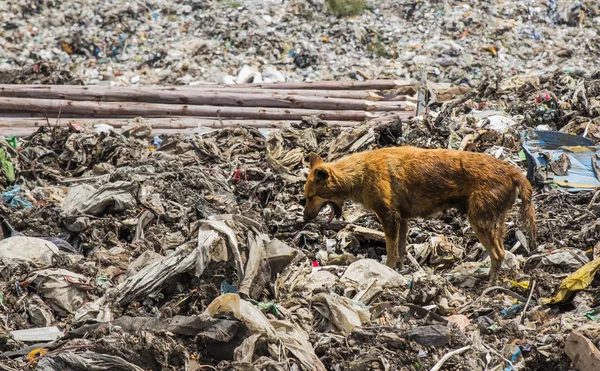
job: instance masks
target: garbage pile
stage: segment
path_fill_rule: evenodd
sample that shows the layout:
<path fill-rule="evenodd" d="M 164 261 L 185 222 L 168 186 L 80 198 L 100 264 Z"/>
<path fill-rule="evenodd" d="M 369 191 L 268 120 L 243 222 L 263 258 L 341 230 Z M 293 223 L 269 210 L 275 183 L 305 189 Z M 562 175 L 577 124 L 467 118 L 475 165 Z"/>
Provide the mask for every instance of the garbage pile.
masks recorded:
<path fill-rule="evenodd" d="M 477 86 L 484 76 L 501 72 L 504 76 L 561 70 L 580 73 L 591 73 L 598 68 L 600 46 L 597 35 L 600 7 L 597 1 L 546 0 L 542 1 L 456 1 L 313 0 L 309 1 L 196 0 L 174 1 L 153 0 L 135 1 L 110 0 L 99 2 L 90 0 L 25 2 L 16 0 L 5 0 L 0 3 L 0 83 L 148 85 L 185 85 L 206 82 L 236 84 L 248 82 L 314 81 L 348 79 L 362 80 L 396 78 L 419 79 L 423 68 L 431 81 Z"/>
<path fill-rule="evenodd" d="M 125 370 L 338 370 L 395 369 L 470 370 L 569 369 L 571 363 L 594 362 L 600 315 L 597 272 L 600 267 L 600 194 L 589 173 L 598 179 L 599 151 L 594 108 L 597 80 L 561 73 L 531 81 L 527 78 L 487 81 L 466 95 L 441 103 L 430 96 L 427 112 L 412 119 L 367 122 L 351 128 L 332 127 L 316 117 L 306 117 L 269 134 L 252 127 L 227 128 L 193 136 L 152 134 L 152 127 L 140 119 L 131 121 L 131 130 L 120 133 L 81 127 L 43 127 L 29 137 L 0 137 L 0 308 L 0 353 L 2 369 Z M 498 286 L 486 288 L 489 260 L 465 218 L 451 211 L 438 218 L 410 222 L 408 261 L 400 271 L 385 267 L 385 240 L 374 215 L 349 202 L 340 219 L 328 224 L 325 215 L 310 223 L 302 221 L 304 183 L 307 172 L 307 155 L 314 150 L 329 162 L 354 152 L 394 145 L 453 148 L 487 153 L 518 165 L 536 185 L 534 200 L 538 222 L 538 249 L 532 250 L 515 222 L 516 214 L 509 216 L 505 245 L 507 252 Z M 542 109 L 558 111 L 551 122 L 532 118 Z"/>

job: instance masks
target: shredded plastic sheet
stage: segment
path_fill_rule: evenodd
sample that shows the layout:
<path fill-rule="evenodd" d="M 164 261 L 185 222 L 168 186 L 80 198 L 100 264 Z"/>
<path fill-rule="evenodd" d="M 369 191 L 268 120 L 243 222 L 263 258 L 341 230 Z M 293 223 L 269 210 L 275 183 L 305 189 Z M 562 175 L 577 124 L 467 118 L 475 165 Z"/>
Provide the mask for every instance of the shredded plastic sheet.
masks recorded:
<path fill-rule="evenodd" d="M 270 320 L 255 306 L 249 302 L 242 299 L 237 294 L 229 293 L 217 297 L 207 308 L 204 314 L 209 316 L 214 317 L 221 313 L 230 313 L 236 318 L 244 323 L 252 333 L 265 335 L 270 342 L 280 342 L 300 363 L 303 370 L 318 370 L 325 371 L 325 367 L 314 353 L 314 349 L 309 341 L 308 334 L 297 326 L 287 321 L 274 320 Z M 250 355 L 249 359 L 253 359 Z"/>
<path fill-rule="evenodd" d="M 594 141 L 590 139 L 560 132 L 542 130 L 544 131 L 523 132 L 523 147 L 526 154 L 528 165 L 528 176 L 530 180 L 536 177 L 550 180 L 559 187 L 571 192 L 591 190 L 600 186 L 600 150 L 600 146 L 594 146 Z M 562 168 L 564 164 L 558 164 L 559 160 L 565 162 L 564 154 L 570 163 L 564 166 L 567 174 L 560 174 L 563 169 L 557 169 L 554 165 Z"/>
<path fill-rule="evenodd" d="M 588 263 L 567 277 L 561 284 L 558 291 L 554 297 L 550 298 L 542 298 L 541 303 L 545 305 L 548 304 L 557 304 L 563 302 L 575 292 L 586 289 L 593 281 L 596 273 L 600 267 L 600 259 L 596 259 Z"/>

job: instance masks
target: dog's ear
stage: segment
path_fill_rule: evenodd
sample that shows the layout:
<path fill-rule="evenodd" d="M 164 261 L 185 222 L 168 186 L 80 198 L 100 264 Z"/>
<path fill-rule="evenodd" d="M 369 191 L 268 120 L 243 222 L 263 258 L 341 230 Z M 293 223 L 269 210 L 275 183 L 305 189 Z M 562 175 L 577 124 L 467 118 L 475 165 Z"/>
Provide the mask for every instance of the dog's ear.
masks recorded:
<path fill-rule="evenodd" d="M 320 156 L 313 152 L 312 151 L 309 155 L 309 159 L 310 167 L 311 169 L 320 164 L 324 163 L 323 159 Z"/>
<path fill-rule="evenodd" d="M 315 169 L 315 179 L 319 182 L 321 182 L 327 180 L 329 177 L 329 172 L 327 169 L 319 168 L 317 169 Z"/>

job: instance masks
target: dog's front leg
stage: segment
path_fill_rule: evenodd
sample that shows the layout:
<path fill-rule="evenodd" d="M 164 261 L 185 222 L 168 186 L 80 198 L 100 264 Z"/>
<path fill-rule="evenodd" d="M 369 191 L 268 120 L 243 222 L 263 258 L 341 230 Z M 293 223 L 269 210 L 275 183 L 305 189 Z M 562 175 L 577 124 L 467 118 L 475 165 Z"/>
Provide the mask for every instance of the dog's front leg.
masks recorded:
<path fill-rule="evenodd" d="M 399 256 L 398 261 L 401 266 L 404 264 L 405 256 L 406 255 L 407 237 L 409 229 L 408 223 L 408 219 L 402 218 L 399 223 L 398 240 L 398 252 Z"/>

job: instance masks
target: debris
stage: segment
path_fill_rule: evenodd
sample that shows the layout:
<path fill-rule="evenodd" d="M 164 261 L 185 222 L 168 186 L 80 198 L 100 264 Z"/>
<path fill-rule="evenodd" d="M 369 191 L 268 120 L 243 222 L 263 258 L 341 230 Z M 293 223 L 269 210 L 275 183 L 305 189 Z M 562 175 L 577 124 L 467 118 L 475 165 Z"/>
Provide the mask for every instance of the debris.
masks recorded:
<path fill-rule="evenodd" d="M 370 318 L 368 309 L 360 302 L 332 293 L 331 294 L 319 293 L 311 299 L 313 307 L 319 312 L 322 317 L 330 322 L 339 330 L 345 333 L 350 333 L 355 327 L 359 327 L 368 322 Z"/>
<path fill-rule="evenodd" d="M 465 331 L 470 324 L 470 322 L 469 318 L 463 315 L 452 315 L 448 317 L 448 322 L 456 323 L 462 332 L 466 332 Z"/>
<path fill-rule="evenodd" d="M 524 307 L 520 318 L 520 322 L 522 322 L 526 314 L 534 292 L 536 284 L 536 281 L 534 280 L 531 285 L 530 292 L 527 302 L 526 302 Z"/>
<path fill-rule="evenodd" d="M 0 193 L 0 197 L 2 197 L 4 202 L 8 204 L 13 208 L 17 208 L 22 207 L 28 209 L 32 207 L 32 203 L 28 200 L 24 199 L 21 195 L 21 185 L 14 185 L 12 189 L 2 193 Z"/>
<path fill-rule="evenodd" d="M 35 296 L 30 299 L 26 301 L 27 305 L 27 313 L 32 324 L 36 326 L 43 327 L 48 327 L 56 320 L 49 308 L 39 297 Z"/>
<path fill-rule="evenodd" d="M 0 241 L 0 260 L 9 259 L 17 261 L 32 263 L 31 264 L 36 267 L 47 267 L 53 265 L 53 259 L 58 256 L 59 250 L 55 244 L 47 240 L 32 237 L 18 236 L 13 236 Z"/>
<path fill-rule="evenodd" d="M 143 369 L 119 357 L 112 355 L 95 353 L 89 350 L 82 352 L 67 351 L 45 356 L 40 359 L 35 370 L 44 371 L 48 371 L 60 369 L 66 370 L 71 369 L 102 370 L 108 369 L 130 371 L 142 371 Z"/>
<path fill-rule="evenodd" d="M 164 259 L 164 256 L 161 255 L 150 250 L 148 250 L 143 253 L 135 260 L 130 264 L 126 272 L 127 277 L 133 276 L 142 269 L 150 264 Z"/>
<path fill-rule="evenodd" d="M 532 255 L 528 260 L 530 263 L 539 260 L 538 267 L 543 266 L 558 266 L 571 269 L 576 269 L 589 262 L 589 260 L 585 254 L 586 253 L 576 250 L 567 249 L 565 250 L 555 250 L 547 254 L 542 254 L 542 256 L 536 255 Z"/>
<path fill-rule="evenodd" d="M 340 278 L 341 281 L 351 283 L 361 290 L 374 283 L 383 287 L 390 288 L 401 288 L 406 287 L 407 280 L 392 269 L 372 259 L 360 259 L 348 266 Z"/>
<path fill-rule="evenodd" d="M 55 341 L 56 340 L 63 336 L 64 333 L 59 328 L 55 326 L 50 326 L 52 327 L 36 328 L 24 330 L 19 330 L 11 331 L 10 334 L 17 340 L 25 342 Z"/>
<path fill-rule="evenodd" d="M 221 296 L 215 299 L 207 308 L 205 312 L 206 315 L 213 317 L 221 313 L 230 313 L 245 324 L 252 333 L 259 334 L 263 334 L 267 336 L 268 341 L 279 340 L 287 352 L 294 355 L 304 370 L 309 370 L 315 367 L 321 370 L 325 370 L 324 366 L 314 353 L 314 352 L 308 341 L 308 337 L 305 332 L 293 325 L 284 321 L 272 320 L 268 320 L 259 309 L 246 301 L 242 300 L 239 295 L 230 293 Z M 252 354 L 246 354 L 245 357 L 252 359 Z M 257 340 L 256 336 L 253 340 Z"/>
<path fill-rule="evenodd" d="M 479 297 L 474 302 L 470 303 L 462 308 L 458 310 L 458 314 L 464 313 L 468 309 L 472 307 L 487 294 L 494 291 L 500 291 L 515 298 L 523 303 L 526 303 L 528 299 L 512 291 L 502 287 L 498 286 L 492 286 L 494 287 L 489 287 L 485 289 Z"/>
<path fill-rule="evenodd" d="M 63 314 L 74 313 L 84 302 L 87 296 L 85 291 L 92 288 L 86 284 L 86 277 L 82 275 L 62 269 L 53 268 L 36 271 L 26 280 L 35 288 L 36 293 L 38 294 L 49 302 L 53 310 Z"/>
<path fill-rule="evenodd" d="M 64 201 L 63 200 L 62 208 L 65 214 L 69 216 L 92 215 L 99 215 L 107 209 L 111 212 L 117 212 L 127 210 L 135 207 L 135 199 L 132 193 L 136 186 L 132 183 L 122 181 L 104 185 L 98 189 L 89 185 L 81 185 L 70 188 Z"/>
<path fill-rule="evenodd" d="M 424 346 L 443 347 L 448 344 L 449 340 L 449 335 L 448 328 L 444 326 L 439 326 L 436 325 L 432 326 L 423 326 L 415 328 L 411 331 L 409 336 L 411 339 Z"/>
<path fill-rule="evenodd" d="M 445 362 L 450 358 L 456 355 L 463 353 L 468 350 L 471 349 L 471 346 L 467 346 L 460 348 L 450 352 L 443 356 L 442 359 L 435 364 L 434 367 L 432 367 L 430 371 L 436 371 L 440 370 Z"/>
<path fill-rule="evenodd" d="M 600 148 L 594 147 L 594 141 L 588 138 L 552 131 L 532 131 L 524 134 L 523 147 L 527 155 L 528 165 L 528 179 L 544 184 L 549 182 L 573 192 L 592 189 L 600 187 L 600 179 L 594 169 L 600 166 L 600 162 L 596 155 L 600 152 Z M 555 164 L 560 161 L 564 161 L 564 169 Z"/>
<path fill-rule="evenodd" d="M 573 330 L 566 340 L 565 345 L 565 352 L 572 361 L 577 369 L 581 371 L 591 371 L 595 370 L 600 362 L 600 352 L 592 342 L 581 333 Z"/>

